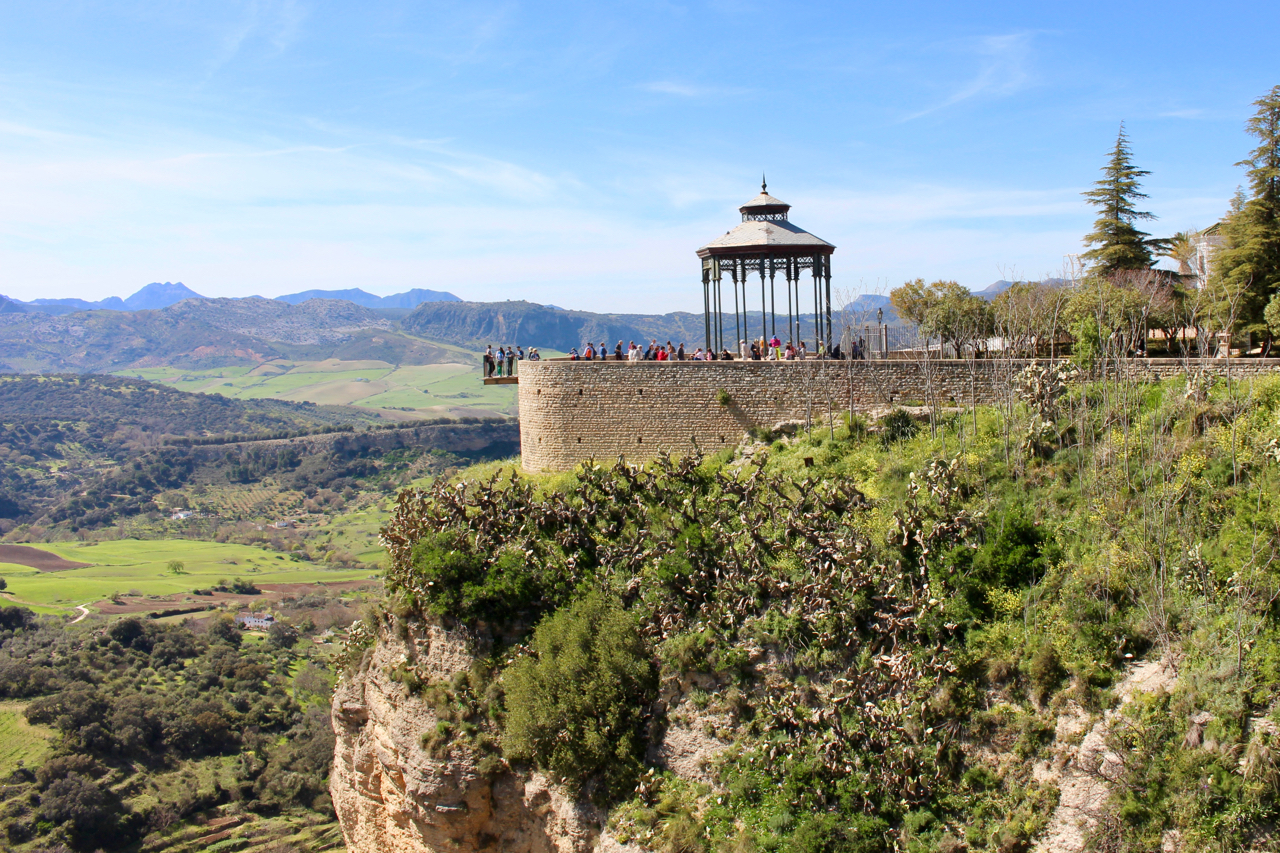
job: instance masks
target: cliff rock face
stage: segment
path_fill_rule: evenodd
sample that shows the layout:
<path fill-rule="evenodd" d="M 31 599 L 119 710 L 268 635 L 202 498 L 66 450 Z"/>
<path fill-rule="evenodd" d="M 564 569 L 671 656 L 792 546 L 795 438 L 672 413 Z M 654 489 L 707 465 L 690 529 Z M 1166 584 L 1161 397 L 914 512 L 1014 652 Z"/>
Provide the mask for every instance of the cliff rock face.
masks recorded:
<path fill-rule="evenodd" d="M 476 757 L 466 750 L 452 749 L 445 758 L 435 758 L 422 746 L 422 734 L 436 731 L 438 718 L 429 706 L 387 675 L 398 665 L 408 662 L 435 680 L 447 680 L 453 673 L 469 669 L 473 660 L 464 638 L 438 627 L 416 624 L 404 639 L 384 630 L 356 673 L 341 682 L 333 700 L 333 718 L 337 740 L 329 790 L 351 853 L 407 853 L 489 851 L 508 853 L 584 853 L 600 844 L 603 815 L 588 805 L 575 802 L 539 773 L 505 771 L 487 779 L 479 772 Z M 600 848 L 618 849 L 607 838 Z"/>

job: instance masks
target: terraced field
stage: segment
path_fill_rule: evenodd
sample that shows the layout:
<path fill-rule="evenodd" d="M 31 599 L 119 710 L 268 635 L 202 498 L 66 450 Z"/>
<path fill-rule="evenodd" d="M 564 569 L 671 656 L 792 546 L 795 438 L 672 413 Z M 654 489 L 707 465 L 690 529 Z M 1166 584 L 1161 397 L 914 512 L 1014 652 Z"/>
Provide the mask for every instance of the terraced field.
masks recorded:
<path fill-rule="evenodd" d="M 271 853 L 282 850 L 303 850 L 315 853 L 346 850 L 339 826 L 335 820 L 325 820 L 314 813 L 286 813 L 266 818 L 248 814 L 228 814 L 210 817 L 206 824 L 187 825 L 170 834 L 156 837 L 142 847 L 143 853 L 203 853 L 207 851 L 246 853 Z"/>

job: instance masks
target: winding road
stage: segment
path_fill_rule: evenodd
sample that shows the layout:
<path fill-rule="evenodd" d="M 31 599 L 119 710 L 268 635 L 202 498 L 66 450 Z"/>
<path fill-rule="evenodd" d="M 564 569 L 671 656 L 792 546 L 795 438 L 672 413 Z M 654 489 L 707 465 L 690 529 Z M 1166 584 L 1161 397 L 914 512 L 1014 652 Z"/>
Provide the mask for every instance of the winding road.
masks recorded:
<path fill-rule="evenodd" d="M 84 605 L 80 605 L 75 608 L 80 611 L 81 615 L 74 619 L 69 624 L 74 624 L 86 618 L 90 613 L 89 609 Z"/>

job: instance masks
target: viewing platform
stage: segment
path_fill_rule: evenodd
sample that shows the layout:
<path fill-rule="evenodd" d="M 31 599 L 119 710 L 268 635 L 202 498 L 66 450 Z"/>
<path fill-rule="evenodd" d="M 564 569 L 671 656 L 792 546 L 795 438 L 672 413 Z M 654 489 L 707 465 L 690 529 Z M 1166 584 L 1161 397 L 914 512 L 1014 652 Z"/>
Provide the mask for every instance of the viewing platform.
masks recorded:
<path fill-rule="evenodd" d="M 519 383 L 519 376 L 511 376 L 509 377 L 487 377 L 483 379 L 483 385 L 513 385 Z"/>

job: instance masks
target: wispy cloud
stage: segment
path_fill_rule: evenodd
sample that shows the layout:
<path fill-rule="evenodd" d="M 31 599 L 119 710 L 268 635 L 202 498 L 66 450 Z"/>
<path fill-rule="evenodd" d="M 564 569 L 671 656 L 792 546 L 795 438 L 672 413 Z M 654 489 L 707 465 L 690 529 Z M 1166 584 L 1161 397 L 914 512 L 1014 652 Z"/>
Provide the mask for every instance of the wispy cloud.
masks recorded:
<path fill-rule="evenodd" d="M 740 88 L 698 85 L 672 80 L 662 80 L 642 84 L 637 88 L 649 92 L 687 98 L 695 98 L 715 96 L 742 95 L 751 90 Z"/>
<path fill-rule="evenodd" d="M 1192 108 L 1167 111 L 1158 115 L 1163 118 L 1197 119 L 1205 117 L 1205 111 L 1201 109 Z"/>
<path fill-rule="evenodd" d="M 218 47 L 206 72 L 206 79 L 210 78 L 222 68 L 235 59 L 245 44 L 253 38 L 260 38 L 277 53 L 285 51 L 297 39 L 302 23 L 307 15 L 307 9 L 296 0 L 249 0 L 238 19 L 220 35 Z"/>
<path fill-rule="evenodd" d="M 1004 35 L 983 37 L 971 45 L 970 49 L 980 60 L 978 72 L 970 80 L 941 102 L 906 116 L 902 121 L 910 121 L 980 96 L 995 97 L 1004 97 L 1025 89 L 1032 82 L 1033 76 L 1028 69 L 1033 33 L 1016 33 Z"/>

